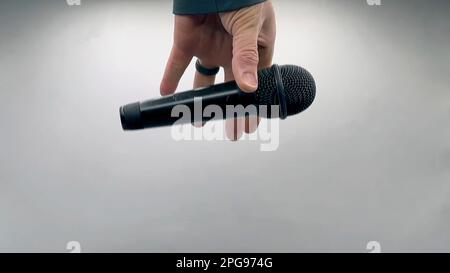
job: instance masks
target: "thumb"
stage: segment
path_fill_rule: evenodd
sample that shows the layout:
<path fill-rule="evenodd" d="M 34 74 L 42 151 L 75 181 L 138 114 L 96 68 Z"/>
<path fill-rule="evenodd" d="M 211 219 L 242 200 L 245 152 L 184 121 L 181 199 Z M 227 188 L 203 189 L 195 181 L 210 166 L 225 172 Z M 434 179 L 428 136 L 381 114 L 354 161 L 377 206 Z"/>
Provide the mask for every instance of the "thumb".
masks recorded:
<path fill-rule="evenodd" d="M 233 56 L 232 65 L 233 73 L 235 77 L 236 81 L 241 89 L 246 92 L 253 92 L 257 90 L 258 84 L 258 79 L 257 74 L 259 59 L 258 49 L 257 42 L 257 37 L 253 37 L 255 33 L 244 32 L 246 33 L 241 33 L 234 37 Z"/>
<path fill-rule="evenodd" d="M 241 89 L 246 92 L 255 92 L 258 86 L 258 80 L 257 73 L 259 60 L 258 47 L 258 38 L 261 28 L 261 10 L 259 6 L 249 8 L 240 10 L 233 14 L 227 14 L 221 18 L 224 26 L 233 37 L 233 53 L 232 68 L 235 79 L 240 88 Z"/>

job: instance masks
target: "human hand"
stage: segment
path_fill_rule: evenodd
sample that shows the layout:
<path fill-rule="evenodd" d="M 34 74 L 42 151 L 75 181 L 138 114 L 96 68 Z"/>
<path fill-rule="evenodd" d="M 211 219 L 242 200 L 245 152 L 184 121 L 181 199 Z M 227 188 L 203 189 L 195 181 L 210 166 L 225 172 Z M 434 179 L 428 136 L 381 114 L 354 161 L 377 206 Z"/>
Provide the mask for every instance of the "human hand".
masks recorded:
<path fill-rule="evenodd" d="M 253 92 L 257 90 L 258 84 L 257 70 L 270 67 L 272 63 L 276 33 L 275 13 L 271 2 L 267 2 L 234 11 L 217 14 L 203 15 L 175 16 L 175 26 L 173 47 L 169 58 L 160 88 L 161 95 L 165 96 L 174 93 L 183 74 L 194 56 L 200 60 L 201 65 L 207 68 L 224 67 L 225 82 L 235 80 L 243 92 Z M 227 136 L 232 140 L 237 140 L 242 136 L 243 132 L 252 133 L 257 129 L 259 119 L 255 117 L 249 118 L 240 118 L 233 120 L 227 120 L 226 125 Z M 194 82 L 194 88 L 210 86 L 215 83 L 216 76 L 206 76 L 196 71 Z"/>

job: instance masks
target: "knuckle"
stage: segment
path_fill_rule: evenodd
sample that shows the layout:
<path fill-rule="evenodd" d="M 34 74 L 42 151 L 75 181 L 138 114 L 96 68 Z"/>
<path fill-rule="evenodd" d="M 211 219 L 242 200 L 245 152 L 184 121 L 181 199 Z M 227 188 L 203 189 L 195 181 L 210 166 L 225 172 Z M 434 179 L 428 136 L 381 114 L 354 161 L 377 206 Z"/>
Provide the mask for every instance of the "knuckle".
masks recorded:
<path fill-rule="evenodd" d="M 250 65 L 257 65 L 259 62 L 259 56 L 258 52 L 256 48 L 251 48 L 249 49 L 243 49 L 238 52 L 238 60 L 243 63 Z"/>

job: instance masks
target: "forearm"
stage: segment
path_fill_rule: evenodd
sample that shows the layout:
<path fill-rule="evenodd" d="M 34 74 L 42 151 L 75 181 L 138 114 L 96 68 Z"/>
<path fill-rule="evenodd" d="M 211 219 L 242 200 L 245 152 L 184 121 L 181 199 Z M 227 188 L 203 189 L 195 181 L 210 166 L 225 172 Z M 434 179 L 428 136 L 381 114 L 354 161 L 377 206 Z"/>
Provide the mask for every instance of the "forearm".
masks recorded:
<path fill-rule="evenodd" d="M 254 5 L 265 1 L 267 0 L 174 0 L 174 8 L 173 13 L 179 15 L 187 15 L 206 14 L 223 12 L 235 10 L 246 7 Z"/>

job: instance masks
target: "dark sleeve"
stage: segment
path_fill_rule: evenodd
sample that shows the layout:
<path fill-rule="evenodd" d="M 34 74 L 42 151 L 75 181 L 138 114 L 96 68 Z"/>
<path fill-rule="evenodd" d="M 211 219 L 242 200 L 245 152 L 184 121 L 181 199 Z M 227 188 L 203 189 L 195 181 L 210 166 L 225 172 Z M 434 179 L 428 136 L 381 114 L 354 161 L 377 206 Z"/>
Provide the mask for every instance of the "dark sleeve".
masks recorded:
<path fill-rule="evenodd" d="M 223 12 L 235 10 L 253 5 L 267 1 L 265 0 L 174 0 L 174 8 L 173 12 L 177 15 L 191 15 L 206 14 Z"/>

